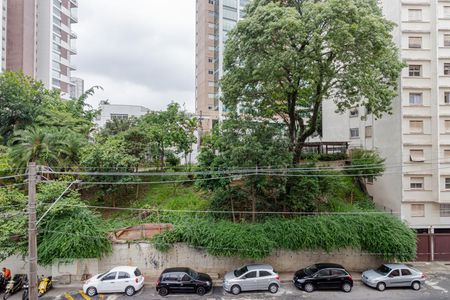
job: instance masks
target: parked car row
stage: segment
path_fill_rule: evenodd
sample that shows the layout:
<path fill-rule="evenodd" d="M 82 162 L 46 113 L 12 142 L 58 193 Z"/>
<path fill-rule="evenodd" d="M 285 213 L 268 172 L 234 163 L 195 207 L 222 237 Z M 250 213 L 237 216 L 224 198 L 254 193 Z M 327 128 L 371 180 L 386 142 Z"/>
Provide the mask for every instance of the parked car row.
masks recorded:
<path fill-rule="evenodd" d="M 329 263 L 318 263 L 295 272 L 292 282 L 296 287 L 307 292 L 323 289 L 337 289 L 349 293 L 353 287 L 353 279 L 349 272 L 341 265 Z M 235 295 L 245 291 L 267 291 L 274 294 L 278 292 L 281 285 L 280 277 L 271 265 L 264 264 L 247 265 L 225 274 L 222 286 L 224 290 Z M 82 290 L 91 297 L 98 293 L 123 292 L 130 297 L 144 286 L 144 278 L 137 267 L 116 267 L 108 272 L 97 275 L 86 281 Z M 166 296 L 171 293 L 195 293 L 202 296 L 211 291 L 214 283 L 208 274 L 197 272 L 189 268 L 179 268 L 165 269 L 161 274 L 156 285 L 157 292 L 162 296 Z M 409 266 L 402 264 L 383 264 L 379 268 L 362 273 L 362 282 L 383 292 L 387 287 L 410 287 L 418 291 L 425 281 L 425 274 Z"/>

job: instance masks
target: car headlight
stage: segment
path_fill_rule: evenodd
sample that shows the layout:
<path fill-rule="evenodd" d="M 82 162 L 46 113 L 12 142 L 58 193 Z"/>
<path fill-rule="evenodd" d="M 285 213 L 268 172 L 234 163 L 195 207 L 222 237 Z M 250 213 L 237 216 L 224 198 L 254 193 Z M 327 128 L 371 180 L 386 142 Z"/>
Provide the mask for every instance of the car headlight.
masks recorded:
<path fill-rule="evenodd" d="M 305 281 L 305 279 L 297 279 L 297 282 L 300 283 L 304 283 Z"/>
<path fill-rule="evenodd" d="M 212 284 L 210 283 L 212 282 L 208 281 L 206 282 L 207 286 L 210 286 Z"/>

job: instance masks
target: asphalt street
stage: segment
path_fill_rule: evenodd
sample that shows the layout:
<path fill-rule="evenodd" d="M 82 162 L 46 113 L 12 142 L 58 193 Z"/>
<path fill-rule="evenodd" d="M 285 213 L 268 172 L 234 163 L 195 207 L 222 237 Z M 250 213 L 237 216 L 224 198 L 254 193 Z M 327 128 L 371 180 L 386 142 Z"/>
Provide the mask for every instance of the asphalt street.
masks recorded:
<path fill-rule="evenodd" d="M 381 292 L 366 286 L 360 282 L 355 282 L 352 292 L 346 293 L 339 291 L 316 291 L 312 293 L 307 293 L 296 288 L 290 283 L 284 283 L 277 294 L 273 295 L 267 292 L 243 293 L 237 296 L 226 293 L 221 287 L 215 287 L 213 291 L 202 297 L 194 295 L 170 295 L 166 297 L 160 297 L 153 286 L 148 285 L 132 297 L 128 297 L 120 294 L 104 295 L 99 295 L 91 298 L 84 294 L 80 293 L 80 289 L 74 287 L 70 288 L 59 287 L 52 290 L 46 295 L 40 298 L 42 300 L 59 299 L 78 300 L 97 300 L 101 299 L 116 300 L 134 299 L 138 300 L 169 299 L 179 299 L 194 300 L 201 299 L 205 300 L 240 299 L 285 299 L 289 300 L 294 299 L 309 299 L 313 300 L 320 299 L 377 300 L 446 300 L 450 299 L 450 274 L 446 273 L 437 273 L 429 276 L 425 285 L 418 292 L 408 288 L 399 288 L 391 289 Z M 17 300 L 21 299 L 21 293 L 20 293 L 8 299 Z"/>

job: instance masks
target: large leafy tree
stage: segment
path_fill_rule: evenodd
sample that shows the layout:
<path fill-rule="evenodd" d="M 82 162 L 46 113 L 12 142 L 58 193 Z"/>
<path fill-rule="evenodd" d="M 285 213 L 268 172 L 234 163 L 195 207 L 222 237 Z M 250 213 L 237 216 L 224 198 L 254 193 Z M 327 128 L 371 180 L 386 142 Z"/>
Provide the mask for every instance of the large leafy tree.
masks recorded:
<path fill-rule="evenodd" d="M 49 92 L 46 90 L 41 82 L 34 81 L 32 78 L 27 76 L 22 73 L 11 72 L 7 71 L 0 75 L 0 136 L 1 134 L 3 145 L 7 143 L 9 139 L 13 134 L 14 130 L 21 129 L 33 123 L 42 110 L 40 106 L 44 99 L 48 96 Z"/>
<path fill-rule="evenodd" d="M 222 79 L 223 102 L 230 109 L 239 109 L 249 115 L 271 119 L 283 120 L 289 134 L 289 149 L 293 154 L 293 163 L 299 163 L 304 142 L 319 129 L 322 102 L 329 98 L 336 103 L 340 112 L 355 106 L 365 106 L 378 117 L 390 112 L 392 99 L 396 96 L 397 79 L 403 66 L 398 57 L 398 50 L 392 39 L 391 32 L 395 25 L 384 18 L 376 0 L 255 0 L 248 5 L 246 17 L 229 33 L 225 51 L 224 64 L 225 73 Z"/>

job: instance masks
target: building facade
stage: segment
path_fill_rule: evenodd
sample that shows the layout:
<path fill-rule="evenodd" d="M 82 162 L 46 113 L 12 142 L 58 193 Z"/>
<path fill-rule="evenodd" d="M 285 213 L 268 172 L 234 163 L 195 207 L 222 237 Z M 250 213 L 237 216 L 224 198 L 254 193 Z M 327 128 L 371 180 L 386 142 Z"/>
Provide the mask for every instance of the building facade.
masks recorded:
<path fill-rule="evenodd" d="M 71 62 L 71 57 L 76 54 L 75 41 L 77 37 L 71 28 L 73 24 L 78 22 L 77 14 L 78 0 L 8 0 L 6 69 L 14 71 L 21 71 L 37 80 L 42 81 L 47 88 L 53 88 L 61 90 L 62 98 L 69 98 L 71 90 L 74 86 L 71 80 L 71 72 L 76 69 Z"/>
<path fill-rule="evenodd" d="M 6 68 L 6 42 L 7 34 L 6 30 L 7 20 L 7 1 L 5 0 L 0 0 L 0 12 L 1 24 L 0 39 L 1 43 L 0 58 L 0 72 L 3 72 Z"/>
<path fill-rule="evenodd" d="M 105 127 L 106 123 L 114 119 L 128 119 L 132 117 L 136 117 L 137 118 L 142 116 L 151 111 L 147 108 L 142 106 L 134 105 L 116 104 L 112 104 L 101 102 L 99 106 L 100 113 L 96 120 L 96 125 L 100 128 Z"/>
<path fill-rule="evenodd" d="M 80 78 L 76 77 L 71 77 L 71 84 L 72 82 L 70 93 L 70 98 L 74 98 L 76 99 L 82 96 L 85 90 L 84 85 L 84 80 Z"/>
<path fill-rule="evenodd" d="M 219 101 L 220 95 L 219 81 L 223 73 L 223 59 L 224 47 L 227 37 L 227 33 L 235 26 L 239 19 L 244 18 L 244 8 L 250 0 L 196 0 L 196 85 L 195 89 L 196 93 L 196 114 L 201 116 L 203 128 L 207 130 L 211 128 L 214 122 L 220 119 L 225 109 Z"/>
<path fill-rule="evenodd" d="M 353 148 L 377 149 L 386 160 L 386 170 L 384 176 L 373 182 L 368 182 L 368 188 L 378 206 L 383 209 L 397 214 L 420 233 L 441 234 L 450 234 L 450 1 L 438 0 L 382 0 L 381 4 L 386 17 L 398 25 L 392 35 L 400 50 L 401 59 L 408 65 L 402 72 L 399 82 L 399 96 L 393 101 L 392 114 L 377 120 L 362 108 L 355 108 L 344 114 L 335 114 L 335 104 L 330 100 L 323 103 L 323 140 L 347 140 Z M 437 242 L 428 247 L 430 254 L 429 259 L 450 259 L 450 250 L 446 251 L 440 250 L 441 245 Z"/>

